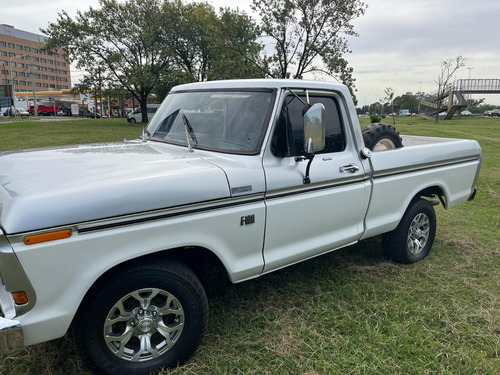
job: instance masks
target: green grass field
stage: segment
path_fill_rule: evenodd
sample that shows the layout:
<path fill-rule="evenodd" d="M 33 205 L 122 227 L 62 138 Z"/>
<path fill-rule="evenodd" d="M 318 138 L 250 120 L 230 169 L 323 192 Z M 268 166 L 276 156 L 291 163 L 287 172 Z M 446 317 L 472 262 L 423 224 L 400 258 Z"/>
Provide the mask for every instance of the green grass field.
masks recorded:
<path fill-rule="evenodd" d="M 435 122 L 418 118 L 396 119 L 396 127 L 403 134 L 477 139 L 481 145 L 484 155 L 476 199 L 448 211 L 437 207 L 438 227 L 435 244 L 429 257 L 414 265 L 404 266 L 386 261 L 378 237 L 361 243 L 245 283 L 232 285 L 217 275 L 207 275 L 210 310 L 209 330 L 193 358 L 180 368 L 162 371 L 162 374 L 462 374 L 500 374 L 500 119 L 477 118 Z M 14 123 L 0 122 L 1 150 L 137 138 L 142 126 L 127 124 L 123 118 L 56 122 L 22 121 Z M 20 352 L 0 358 L 0 373 L 21 375 L 88 374 L 76 355 L 71 339 L 63 338 L 51 342 L 30 347 Z"/>

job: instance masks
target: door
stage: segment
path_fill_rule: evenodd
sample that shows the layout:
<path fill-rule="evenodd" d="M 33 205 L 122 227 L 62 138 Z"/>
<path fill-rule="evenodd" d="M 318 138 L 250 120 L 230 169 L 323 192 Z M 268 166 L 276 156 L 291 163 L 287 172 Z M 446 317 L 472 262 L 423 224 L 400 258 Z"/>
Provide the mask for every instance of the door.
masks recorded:
<path fill-rule="evenodd" d="M 266 202 L 267 206 L 265 242 L 264 247 L 265 273 L 269 272 L 340 247 L 356 242 L 363 232 L 363 222 L 369 199 L 369 190 L 370 184 L 360 159 L 358 151 L 341 111 L 342 105 L 340 97 L 332 93 L 321 93 L 309 94 L 310 104 L 321 103 L 325 106 L 326 121 L 325 148 L 317 153 L 311 163 L 309 175 L 310 183 L 304 182 L 308 160 L 301 160 L 300 156 L 304 155 L 304 140 L 302 120 L 304 105 L 296 96 L 289 93 L 284 99 L 271 140 L 271 144 L 263 160 L 266 177 Z M 307 97 L 298 95 L 305 101 Z"/>

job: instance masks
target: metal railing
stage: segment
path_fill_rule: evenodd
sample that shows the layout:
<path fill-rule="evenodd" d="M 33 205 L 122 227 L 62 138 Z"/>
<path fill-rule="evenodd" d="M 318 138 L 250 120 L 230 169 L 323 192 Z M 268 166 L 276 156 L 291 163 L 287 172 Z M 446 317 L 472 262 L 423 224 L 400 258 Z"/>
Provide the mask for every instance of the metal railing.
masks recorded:
<path fill-rule="evenodd" d="M 460 79 L 455 82 L 453 89 L 455 91 L 459 91 L 468 93 L 472 93 L 476 92 L 481 93 L 500 93 L 500 79 Z"/>

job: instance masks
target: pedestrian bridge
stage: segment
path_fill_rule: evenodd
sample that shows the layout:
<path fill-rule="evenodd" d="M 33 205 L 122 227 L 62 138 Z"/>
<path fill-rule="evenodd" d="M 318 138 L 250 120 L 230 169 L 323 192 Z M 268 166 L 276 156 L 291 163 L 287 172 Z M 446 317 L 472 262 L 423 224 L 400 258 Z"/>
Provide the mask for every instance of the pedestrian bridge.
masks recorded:
<path fill-rule="evenodd" d="M 442 97 L 437 99 L 444 99 L 448 97 L 447 104 L 437 109 L 437 104 L 424 101 L 420 103 L 421 106 L 430 108 L 434 115 L 438 113 L 446 111 L 447 113 L 445 119 L 451 119 L 457 110 L 459 113 L 467 107 L 467 101 L 463 94 L 500 94 L 500 79 L 461 79 L 456 81 L 450 89 L 443 93 Z"/>

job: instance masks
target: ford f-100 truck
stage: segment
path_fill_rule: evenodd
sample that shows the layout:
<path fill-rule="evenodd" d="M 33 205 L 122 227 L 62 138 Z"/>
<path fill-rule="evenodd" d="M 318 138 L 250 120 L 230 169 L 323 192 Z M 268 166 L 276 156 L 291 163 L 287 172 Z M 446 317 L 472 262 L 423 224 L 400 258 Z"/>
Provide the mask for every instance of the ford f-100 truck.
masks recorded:
<path fill-rule="evenodd" d="M 91 371 L 113 374 L 141 374 L 180 364 L 194 353 L 209 322 L 207 297 L 197 275 L 212 261 L 224 268 L 233 283 L 250 279 L 380 234 L 387 256 L 395 262 L 414 263 L 429 254 L 435 235 L 436 221 L 433 205 L 441 203 L 447 210 L 474 197 L 482 154 L 477 141 L 399 135 L 390 125 L 372 125 L 362 134 L 350 94 L 346 86 L 324 82 L 293 80 L 235 80 L 187 84 L 173 88 L 138 140 L 109 144 L 99 144 L 1 153 L 0 158 L 0 347 L 3 352 L 61 337 L 71 328 L 77 349 Z"/>

